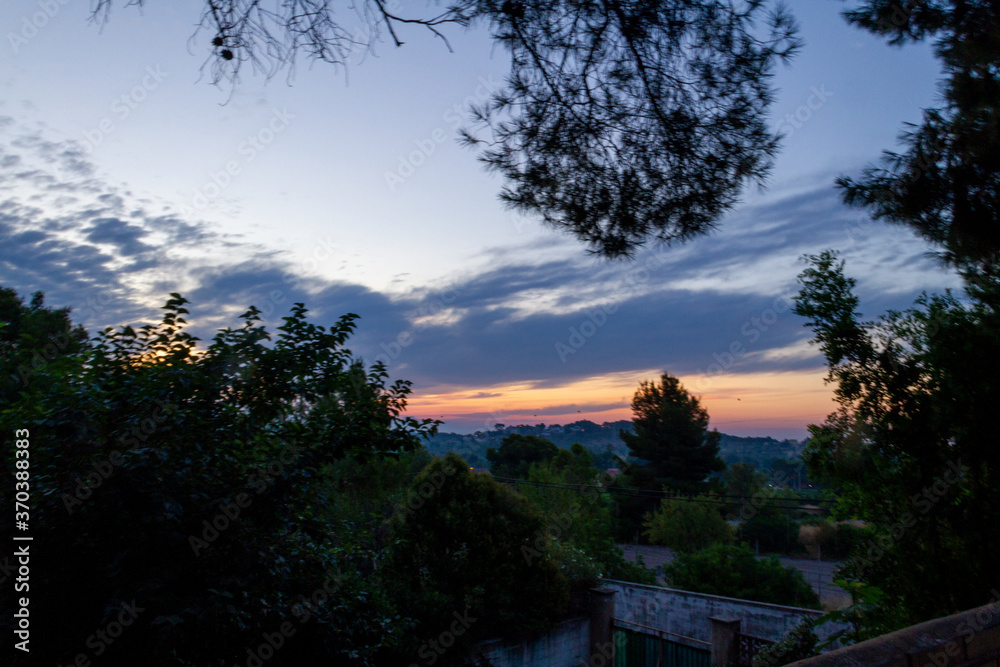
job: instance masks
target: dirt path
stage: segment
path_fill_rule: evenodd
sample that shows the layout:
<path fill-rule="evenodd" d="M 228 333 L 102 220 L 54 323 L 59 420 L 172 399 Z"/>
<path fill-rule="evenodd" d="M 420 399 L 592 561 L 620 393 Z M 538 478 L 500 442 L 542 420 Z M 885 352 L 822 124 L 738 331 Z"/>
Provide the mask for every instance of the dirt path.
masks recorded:
<path fill-rule="evenodd" d="M 820 561 L 805 559 L 779 557 L 780 562 L 787 567 L 794 567 L 802 572 L 806 580 L 818 594 L 824 609 L 836 609 L 846 607 L 850 602 L 850 595 L 833 584 L 833 574 L 842 561 Z M 624 551 L 626 559 L 634 562 L 637 556 L 641 555 L 646 566 L 654 570 L 672 561 L 674 557 L 673 551 L 669 548 L 657 546 L 620 544 Z"/>

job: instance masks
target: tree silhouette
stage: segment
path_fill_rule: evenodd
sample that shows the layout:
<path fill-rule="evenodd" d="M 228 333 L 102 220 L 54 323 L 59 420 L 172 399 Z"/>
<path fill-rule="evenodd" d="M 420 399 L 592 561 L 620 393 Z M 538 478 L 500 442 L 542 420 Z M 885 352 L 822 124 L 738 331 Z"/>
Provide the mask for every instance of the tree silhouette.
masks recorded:
<path fill-rule="evenodd" d="M 697 398 L 689 394 L 676 377 L 664 372 L 659 382 L 642 382 L 632 401 L 635 433 L 622 432 L 621 437 L 629 448 L 631 456 L 647 461 L 645 465 L 633 466 L 627 475 L 641 488 L 660 490 L 663 486 L 688 493 L 704 490 L 706 477 L 711 473 L 723 470 L 725 464 L 717 457 L 720 435 L 716 430 L 708 431 L 708 414 Z"/>
<path fill-rule="evenodd" d="M 885 38 L 894 45 L 934 38 L 936 56 L 941 60 L 944 77 L 941 86 L 943 106 L 925 111 L 921 125 L 910 124 L 899 140 L 905 146 L 901 153 L 885 151 L 881 166 L 868 166 L 858 180 L 847 177 L 838 179 L 846 203 L 866 208 L 877 218 L 911 227 L 924 237 L 944 249 L 941 256 L 969 277 L 995 275 L 1000 267 L 1000 107 L 1000 35 L 995 27 L 1000 23 L 1000 6 L 995 2 L 971 2 L 899 3 L 894 0 L 868 0 L 858 9 L 844 13 L 849 22 Z"/>
<path fill-rule="evenodd" d="M 891 311 L 873 322 L 860 319 L 854 279 L 846 276 L 837 254 L 829 251 L 807 258 L 811 265 L 798 276 L 802 286 L 793 312 L 804 317 L 829 365 L 828 377 L 840 408 L 821 425 L 809 426 L 811 437 L 802 456 L 813 478 L 837 488 L 838 494 L 873 531 L 873 537 L 856 548 L 840 573 L 855 583 L 859 604 L 854 619 L 865 638 L 984 604 L 984 592 L 1000 585 L 995 556 L 1000 552 L 1000 534 L 982 527 L 1000 525 L 1000 504 L 995 490 L 1000 479 L 1000 452 L 995 445 L 997 380 L 1000 375 L 1000 318 L 994 308 L 973 298 L 961 300 L 952 294 L 919 297 L 915 306 L 902 312 Z M 1000 281 L 994 279 L 992 297 L 1000 295 Z"/>
<path fill-rule="evenodd" d="M 499 448 L 489 448 L 486 453 L 486 457 L 490 464 L 491 471 L 495 476 L 527 479 L 531 464 L 544 462 L 552 460 L 560 450 L 552 442 L 533 435 L 523 435 L 515 433 L 504 437 Z"/>
<path fill-rule="evenodd" d="M 360 25 L 354 27 L 337 19 L 330 0 L 273 0 L 269 2 L 206 0 L 198 29 L 213 35 L 207 64 L 213 83 L 236 82 L 245 64 L 269 77 L 285 69 L 290 75 L 299 56 L 343 66 L 354 49 L 368 47 L 387 33 L 398 47 L 403 26 L 422 26 L 445 41 L 446 25 L 486 24 L 495 42 L 511 53 L 511 69 L 504 86 L 472 111 L 473 124 L 462 133 L 466 144 L 483 148 L 480 159 L 507 180 L 500 197 L 508 206 L 576 236 L 594 252 L 607 257 L 627 257 L 647 241 L 678 242 L 709 232 L 725 212 L 735 206 L 745 186 L 764 182 L 781 138 L 767 127 L 767 112 L 774 94 L 770 81 L 776 61 L 789 59 L 799 46 L 794 22 L 782 6 L 759 0 L 724 2 L 717 0 L 604 0 L 597 2 L 522 0 L 460 0 L 426 15 L 396 11 L 387 0 L 366 0 L 352 5 Z M 107 21 L 114 0 L 97 0 L 93 17 Z M 125 0 L 125 4 L 142 6 L 146 0 Z"/>

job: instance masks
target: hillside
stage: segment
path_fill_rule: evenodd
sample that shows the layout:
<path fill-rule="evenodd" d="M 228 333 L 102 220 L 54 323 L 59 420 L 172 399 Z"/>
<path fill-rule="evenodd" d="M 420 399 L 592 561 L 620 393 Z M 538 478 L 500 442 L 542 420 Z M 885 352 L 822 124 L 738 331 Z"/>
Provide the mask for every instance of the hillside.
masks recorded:
<path fill-rule="evenodd" d="M 547 439 L 561 448 L 569 448 L 573 443 L 580 442 L 594 457 L 598 467 L 615 467 L 612 454 L 627 455 L 627 449 L 618 434 L 623 430 L 631 432 L 633 422 L 625 420 L 598 424 L 587 420 L 583 420 L 564 425 L 549 425 L 545 424 L 505 426 L 488 431 L 481 431 L 471 434 L 439 433 L 426 444 L 432 454 L 439 455 L 455 450 L 474 466 L 487 467 L 485 455 L 487 448 L 499 447 L 503 438 L 511 434 L 534 435 Z M 768 437 L 745 437 L 722 434 L 720 442 L 720 457 L 728 464 L 743 462 L 753 463 L 758 469 L 769 469 L 775 460 L 782 459 L 798 460 L 804 445 L 796 440 L 778 440 Z"/>

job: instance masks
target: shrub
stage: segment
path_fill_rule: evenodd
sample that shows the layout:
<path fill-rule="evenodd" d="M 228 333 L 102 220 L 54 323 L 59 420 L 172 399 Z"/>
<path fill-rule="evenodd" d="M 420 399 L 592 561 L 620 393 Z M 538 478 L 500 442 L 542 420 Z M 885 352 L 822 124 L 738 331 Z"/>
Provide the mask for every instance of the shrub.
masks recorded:
<path fill-rule="evenodd" d="M 704 496 L 692 499 L 664 499 L 656 513 L 647 516 L 644 524 L 650 544 L 661 544 L 680 552 L 690 552 L 705 548 L 714 544 L 729 544 L 732 540 L 732 532 L 715 505 L 707 503 L 712 499 Z"/>
<path fill-rule="evenodd" d="M 790 553 L 797 550 L 799 546 L 798 540 L 800 528 L 799 523 L 780 516 L 772 516 L 764 514 L 758 514 L 743 524 L 739 531 L 740 539 L 750 547 L 766 553 Z"/>
<path fill-rule="evenodd" d="M 108 651 L 107 664 L 244 664 L 247 650 L 287 621 L 295 628 L 295 640 L 274 655 L 268 665 L 305 664 L 320 655 L 337 664 L 371 664 L 393 649 L 407 625 L 380 590 L 374 567 L 378 557 L 369 527 L 328 516 L 329 469 L 345 459 L 380 460 L 420 449 L 420 436 L 433 433 L 434 423 L 401 417 L 410 388 L 404 381 L 387 386 L 384 366 L 367 369 L 344 348 L 357 316 L 348 315 L 326 328 L 308 322 L 303 304 L 296 304 L 272 341 L 255 308 L 244 314 L 242 327 L 221 330 L 206 349 L 184 330 L 185 300 L 175 293 L 167 303 L 162 323 L 136 328 L 107 329 L 54 362 L 38 366 L 15 399 L 5 400 L 0 417 L 3 432 L 27 429 L 31 441 L 33 523 L 31 611 L 48 624 L 67 629 L 30 646 L 39 664 L 70 661 L 87 647 L 88 635 L 107 626 L 133 598 L 143 611 Z M 10 596 L 0 596 L 1 626 L 10 631 Z M 0 375 L 7 377 L 19 354 L 0 354 Z M 0 331 L 17 319 L 9 311 L 2 315 Z M 49 328 L 68 331 L 60 317 Z"/>
<path fill-rule="evenodd" d="M 568 582 L 559 569 L 543 514 L 521 495 L 487 475 L 473 473 L 461 458 L 453 453 L 432 462 L 414 480 L 409 503 L 395 516 L 393 536 L 397 541 L 387 564 L 404 609 L 411 611 L 419 624 L 417 634 L 438 635 L 455 612 L 477 618 L 475 626 L 462 636 L 464 641 L 548 628 L 565 611 L 568 601 Z M 562 564 L 570 571 L 588 571 L 587 562 L 568 562 L 571 553 L 560 553 L 568 559 Z"/>
<path fill-rule="evenodd" d="M 787 634 L 782 640 L 763 649 L 753 659 L 753 667 L 776 667 L 789 664 L 793 662 L 817 655 L 816 645 L 819 641 L 813 629 L 813 622 L 807 618 Z"/>
<path fill-rule="evenodd" d="M 682 554 L 663 569 L 671 586 L 681 589 L 729 597 L 786 605 L 813 608 L 819 608 L 819 598 L 797 569 L 783 567 L 775 556 L 758 559 L 750 549 L 744 546 L 714 545 L 698 552 Z"/>

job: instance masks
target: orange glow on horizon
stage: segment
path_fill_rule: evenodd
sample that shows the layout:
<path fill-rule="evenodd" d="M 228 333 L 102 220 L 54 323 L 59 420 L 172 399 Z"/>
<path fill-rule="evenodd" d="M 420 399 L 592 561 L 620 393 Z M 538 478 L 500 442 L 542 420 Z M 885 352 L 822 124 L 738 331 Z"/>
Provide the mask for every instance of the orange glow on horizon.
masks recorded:
<path fill-rule="evenodd" d="M 476 388 L 438 387 L 411 395 L 407 412 L 413 417 L 442 419 L 448 432 L 448 422 L 460 420 L 471 430 L 490 430 L 496 424 L 563 424 L 585 419 L 598 423 L 631 419 L 631 399 L 641 381 L 657 379 L 661 372 L 655 369 L 615 373 L 586 378 L 556 386 L 544 386 L 539 382 L 510 383 Z M 699 399 L 710 415 L 712 427 L 727 432 L 751 428 L 760 430 L 772 425 L 776 428 L 801 428 L 804 434 L 806 424 L 822 422 L 835 408 L 832 388 L 825 384 L 823 372 L 811 370 L 792 372 L 680 376 L 682 384 Z"/>

